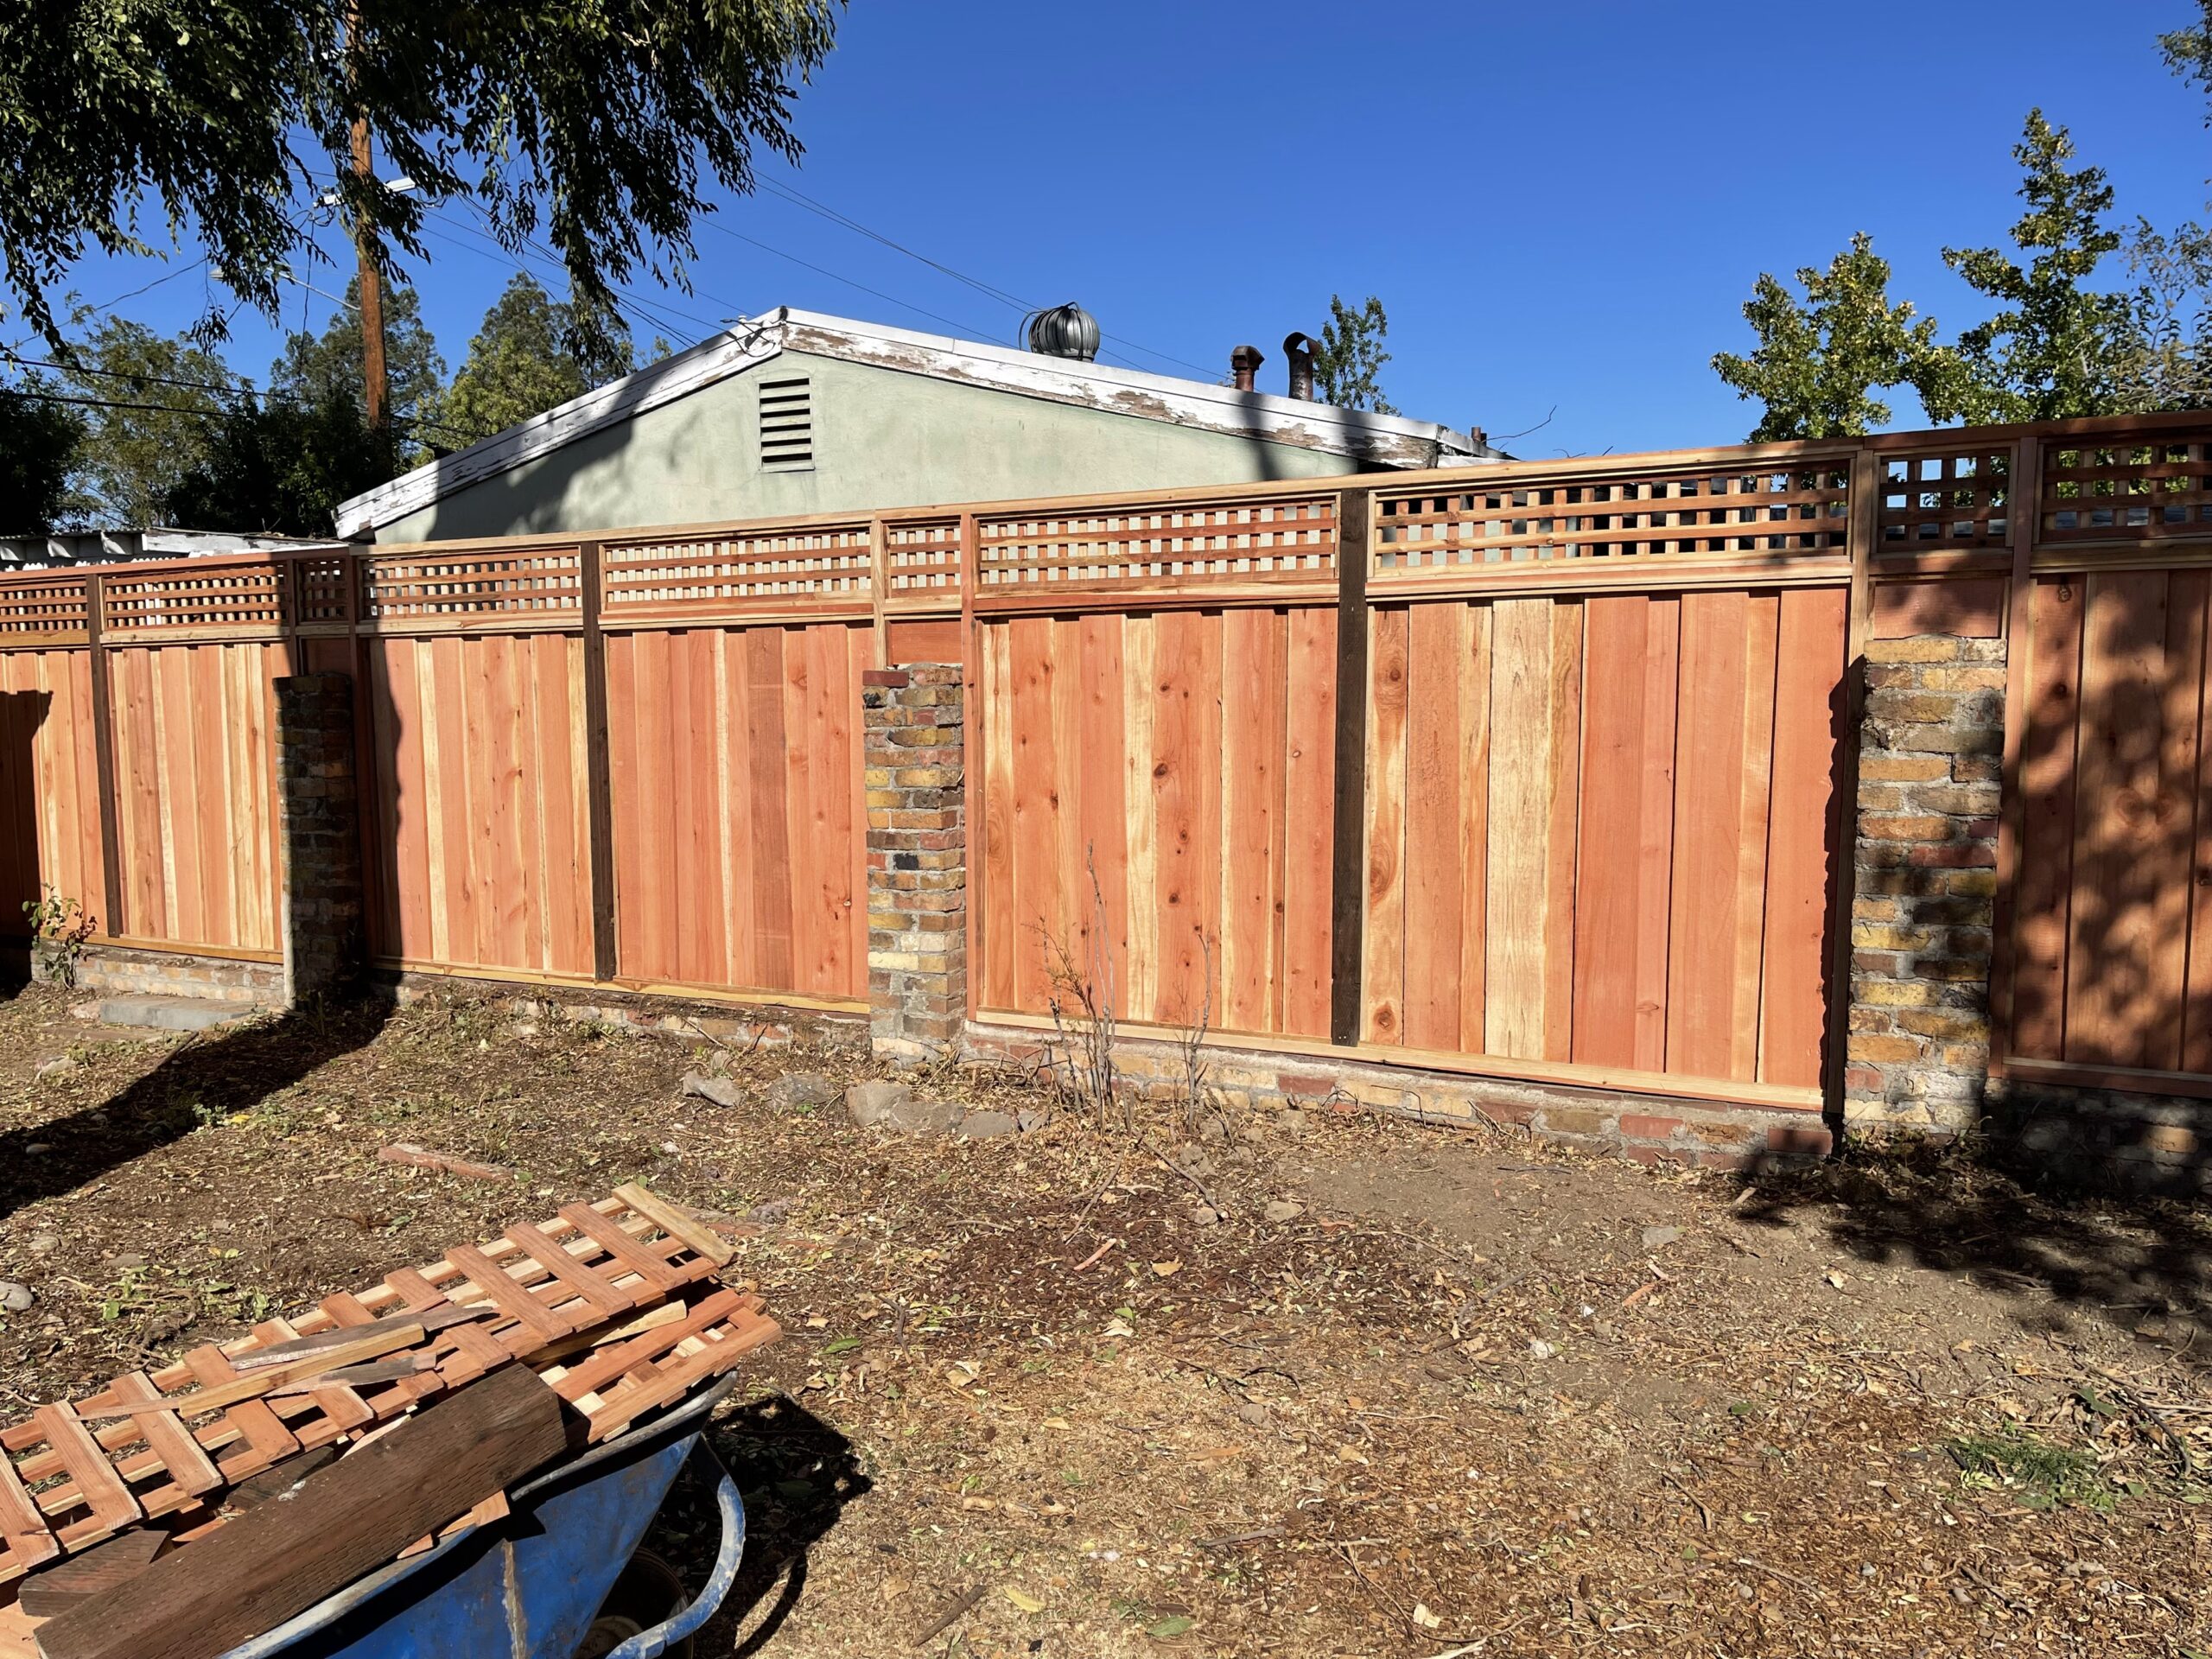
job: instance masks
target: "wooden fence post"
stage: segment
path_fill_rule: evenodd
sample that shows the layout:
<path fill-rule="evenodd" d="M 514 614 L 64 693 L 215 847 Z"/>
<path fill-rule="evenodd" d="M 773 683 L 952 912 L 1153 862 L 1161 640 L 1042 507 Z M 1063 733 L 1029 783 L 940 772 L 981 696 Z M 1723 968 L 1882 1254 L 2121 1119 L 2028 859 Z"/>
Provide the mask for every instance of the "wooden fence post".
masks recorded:
<path fill-rule="evenodd" d="M 1859 759 L 1865 707 L 1865 651 L 1872 619 L 1872 561 L 1879 531 L 1884 461 L 1880 454 L 1864 445 L 1850 455 L 1847 502 L 1847 543 L 1850 562 L 1841 733 L 1836 772 L 1834 886 L 1830 896 L 1832 942 L 1827 1006 L 1827 1063 L 1824 1069 L 1825 1111 L 1839 1131 L 1843 1119 L 1851 985 L 1853 912 L 1856 890 Z"/>
<path fill-rule="evenodd" d="M 1372 487 L 1346 487 L 1337 497 L 1338 595 L 1332 871 L 1331 1040 L 1337 1045 L 1356 1045 L 1360 1039 L 1366 862 L 1364 854 L 1369 637 L 1369 612 L 1366 594 L 1375 506 Z"/>
<path fill-rule="evenodd" d="M 586 540 L 579 545 L 587 752 L 587 798 L 594 968 L 594 977 L 603 982 L 613 980 L 619 969 L 614 849 L 613 841 L 610 740 L 603 637 L 601 629 L 602 549 L 596 540 Z"/>
<path fill-rule="evenodd" d="M 121 872 L 120 829 L 110 682 L 102 626 L 105 587 L 105 575 L 92 573 L 86 577 L 86 614 L 103 883 L 101 922 L 108 938 L 125 938 L 124 894 Z"/>
<path fill-rule="evenodd" d="M 2040 527 L 2043 485 L 2043 444 L 2040 436 L 2031 433 L 2017 439 L 2010 462 L 2007 536 L 2012 559 L 2007 594 L 2005 709 L 1988 1014 L 1992 1071 L 2002 1069 L 2009 1051 L 2016 948 L 2012 925 L 2025 810 L 2020 785 L 2020 764 L 2029 718 L 2029 678 L 2033 645 L 2032 561 Z"/>
<path fill-rule="evenodd" d="M 960 622 L 963 673 L 963 738 L 966 869 L 964 1012 L 968 1020 L 976 1018 L 985 969 L 983 952 L 990 947 L 983 925 L 982 886 L 992 852 L 985 828 L 983 702 L 980 663 L 981 645 L 976 607 L 980 579 L 980 551 L 976 514 L 963 512 L 958 519 L 958 579 L 961 605 Z"/>

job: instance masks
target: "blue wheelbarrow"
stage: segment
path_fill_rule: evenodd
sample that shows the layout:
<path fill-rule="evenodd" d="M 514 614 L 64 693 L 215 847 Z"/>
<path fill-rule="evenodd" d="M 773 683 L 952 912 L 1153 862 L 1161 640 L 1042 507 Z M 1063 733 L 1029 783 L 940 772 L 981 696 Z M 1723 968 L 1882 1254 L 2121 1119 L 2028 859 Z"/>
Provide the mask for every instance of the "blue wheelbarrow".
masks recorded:
<path fill-rule="evenodd" d="M 745 1512 L 735 1483 L 703 1439 L 707 1416 L 738 1381 L 728 1376 L 655 1421 L 565 1461 L 511 1492 L 506 1519 L 454 1535 L 426 1553 L 380 1568 L 283 1624 L 227 1652 L 222 1659 L 654 1659 L 688 1640 L 718 1610 L 735 1579 L 745 1544 Z M 709 1581 L 695 1598 L 647 1629 L 634 1589 L 633 1556 L 681 1468 L 694 1457 L 716 1478 L 722 1538 Z M 663 1568 L 664 1604 L 682 1592 Z M 650 1558 L 639 1556 L 637 1566 L 646 1567 L 645 1605 L 652 1601 Z"/>

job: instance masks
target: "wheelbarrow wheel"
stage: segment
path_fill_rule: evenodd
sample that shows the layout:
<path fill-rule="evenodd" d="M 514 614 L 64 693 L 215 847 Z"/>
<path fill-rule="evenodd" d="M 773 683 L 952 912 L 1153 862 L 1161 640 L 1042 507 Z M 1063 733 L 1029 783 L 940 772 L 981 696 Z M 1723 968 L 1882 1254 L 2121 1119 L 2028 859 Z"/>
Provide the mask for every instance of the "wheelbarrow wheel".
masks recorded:
<path fill-rule="evenodd" d="M 602 1659 L 632 1637 L 663 1624 L 685 1605 L 690 1594 L 681 1578 L 670 1565 L 652 1552 L 641 1548 L 634 1554 L 602 1605 L 575 1659 Z M 688 1636 L 664 1649 L 669 1659 L 693 1659 L 694 1643 Z"/>

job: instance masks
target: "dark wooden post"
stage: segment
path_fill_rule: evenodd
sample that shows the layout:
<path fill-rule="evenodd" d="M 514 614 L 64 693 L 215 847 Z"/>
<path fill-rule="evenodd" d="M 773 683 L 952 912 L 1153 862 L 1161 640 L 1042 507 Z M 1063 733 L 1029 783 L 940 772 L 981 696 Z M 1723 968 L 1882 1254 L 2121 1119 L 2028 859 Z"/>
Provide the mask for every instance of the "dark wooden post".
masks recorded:
<path fill-rule="evenodd" d="M 86 576 L 86 618 L 102 863 L 101 930 L 110 938 L 127 936 L 124 892 L 121 871 L 120 829 L 111 689 L 103 629 L 105 582 L 103 575 L 91 574 Z"/>
<path fill-rule="evenodd" d="M 1340 1046 L 1357 1044 L 1361 1032 L 1365 871 L 1364 842 L 1369 642 L 1367 587 L 1374 501 L 1371 487 L 1341 489 L 1337 500 L 1338 586 L 1338 597 L 1332 888 L 1331 1039 Z"/>
<path fill-rule="evenodd" d="M 614 978 L 619 969 L 614 849 L 613 840 L 611 766 L 606 666 L 601 622 L 602 559 L 600 543 L 586 540 L 580 547 L 580 568 L 587 751 L 587 794 L 594 977 L 605 982 Z"/>

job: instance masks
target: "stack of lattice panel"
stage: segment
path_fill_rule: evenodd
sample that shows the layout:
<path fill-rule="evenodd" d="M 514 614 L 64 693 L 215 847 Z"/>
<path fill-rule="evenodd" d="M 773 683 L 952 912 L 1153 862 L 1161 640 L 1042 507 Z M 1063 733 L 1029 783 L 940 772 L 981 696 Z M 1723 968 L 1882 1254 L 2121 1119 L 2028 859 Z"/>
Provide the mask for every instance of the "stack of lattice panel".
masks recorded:
<path fill-rule="evenodd" d="M 198 1348 L 166 1370 L 126 1374 L 90 1398 L 40 1407 L 29 1420 L 0 1432 L 0 1584 L 141 1522 L 160 1520 L 182 1535 L 220 1520 L 226 1489 L 301 1452 L 348 1440 L 421 1402 L 516 1359 L 531 1364 L 589 1420 L 589 1438 L 601 1440 L 683 1395 L 780 1333 L 757 1300 L 714 1280 L 730 1248 L 693 1218 L 636 1186 L 591 1205 L 570 1204 L 543 1224 L 518 1224 L 486 1245 L 457 1247 L 429 1268 L 397 1270 L 360 1294 L 333 1295 L 298 1320 L 270 1319 L 232 1344 Z"/>

